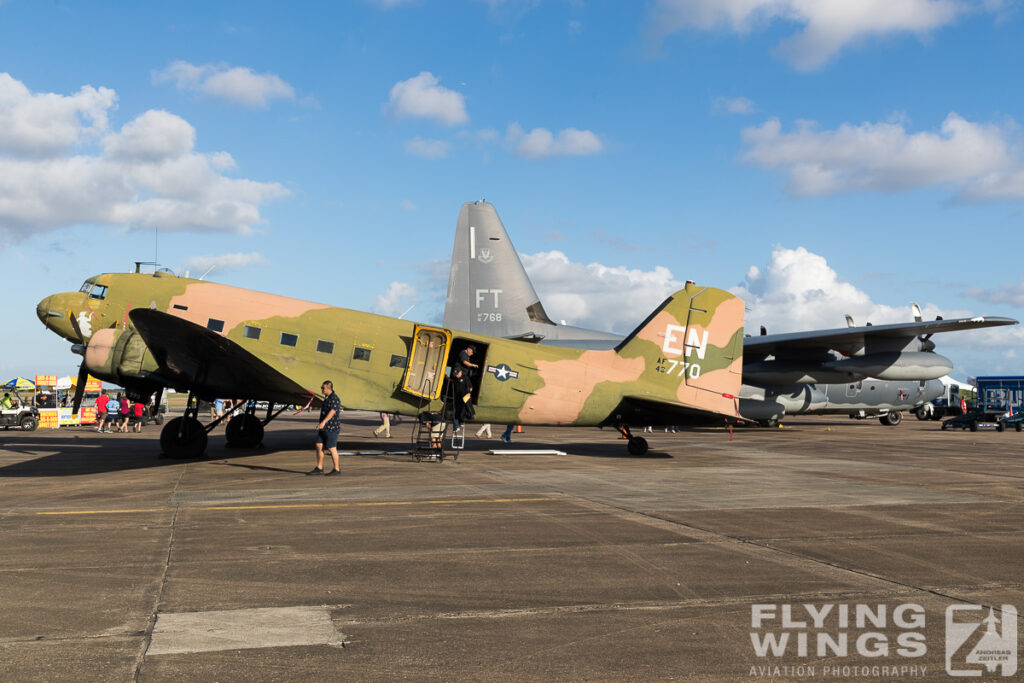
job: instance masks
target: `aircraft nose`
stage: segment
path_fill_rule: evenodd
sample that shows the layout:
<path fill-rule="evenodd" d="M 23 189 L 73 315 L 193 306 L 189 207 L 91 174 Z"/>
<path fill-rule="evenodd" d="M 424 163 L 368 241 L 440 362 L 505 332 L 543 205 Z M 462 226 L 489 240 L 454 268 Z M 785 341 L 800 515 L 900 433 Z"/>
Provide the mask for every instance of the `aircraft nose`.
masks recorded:
<path fill-rule="evenodd" d="M 49 312 L 51 309 L 51 302 L 52 296 L 48 296 L 39 302 L 36 310 L 37 316 L 44 325 L 45 326 L 49 327 L 48 322 Z"/>

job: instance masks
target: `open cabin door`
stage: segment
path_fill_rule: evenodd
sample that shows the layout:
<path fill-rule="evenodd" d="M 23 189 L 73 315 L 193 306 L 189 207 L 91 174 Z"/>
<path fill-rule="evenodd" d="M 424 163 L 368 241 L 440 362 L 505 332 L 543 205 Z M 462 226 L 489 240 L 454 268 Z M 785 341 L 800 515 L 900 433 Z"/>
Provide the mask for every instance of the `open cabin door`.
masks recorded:
<path fill-rule="evenodd" d="M 440 396 L 445 376 L 445 369 L 451 346 L 451 333 L 445 329 L 415 325 L 409 362 L 402 385 L 403 391 L 416 396 L 433 400 Z"/>

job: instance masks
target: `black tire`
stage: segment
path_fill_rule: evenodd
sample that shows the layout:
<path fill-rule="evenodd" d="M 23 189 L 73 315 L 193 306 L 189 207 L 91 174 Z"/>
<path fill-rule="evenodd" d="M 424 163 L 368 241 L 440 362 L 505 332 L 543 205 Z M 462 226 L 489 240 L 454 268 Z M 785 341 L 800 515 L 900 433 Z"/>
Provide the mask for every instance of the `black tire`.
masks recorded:
<path fill-rule="evenodd" d="M 945 423 L 944 422 L 941 426 L 941 430 L 945 431 L 946 429 L 947 431 L 947 424 Z"/>
<path fill-rule="evenodd" d="M 928 421 L 931 417 L 931 411 L 924 406 L 919 406 L 914 412 L 916 418 L 920 421 Z"/>
<path fill-rule="evenodd" d="M 933 410 L 931 417 L 931 419 L 937 421 L 942 419 L 946 416 L 937 410 Z"/>
<path fill-rule="evenodd" d="M 627 449 L 630 454 L 636 456 L 640 456 L 646 454 L 649 448 L 646 440 L 642 437 L 633 437 L 628 440 Z"/>
<path fill-rule="evenodd" d="M 168 422 L 162 429 L 160 439 L 161 446 L 165 455 L 171 458 L 196 458 L 201 456 L 205 451 L 207 444 L 207 435 L 203 425 L 193 418 L 178 417 Z"/>
<path fill-rule="evenodd" d="M 156 425 L 162 425 L 164 422 L 164 418 L 163 414 L 157 414 L 157 416 L 152 420 L 154 421 Z"/>
<path fill-rule="evenodd" d="M 884 415 L 879 418 L 881 424 L 888 426 L 894 426 L 899 425 L 902 421 L 902 413 L 899 411 L 891 411 L 885 415 Z"/>
<path fill-rule="evenodd" d="M 28 415 L 22 417 L 19 421 L 20 428 L 24 431 L 35 431 L 38 426 L 38 421 L 36 417 L 32 415 Z"/>
<path fill-rule="evenodd" d="M 261 445 L 264 432 L 264 428 L 260 420 L 253 415 L 243 414 L 231 418 L 226 427 L 226 436 L 229 447 L 253 448 Z"/>
<path fill-rule="evenodd" d="M 970 423 L 969 427 L 971 432 L 977 432 L 978 430 L 978 422 L 975 420 Z"/>
<path fill-rule="evenodd" d="M 1017 432 L 1021 432 L 1024 428 L 1024 424 L 1020 423 L 1022 422 L 1018 422 L 1016 423 L 1015 424 L 1015 429 Z"/>
<path fill-rule="evenodd" d="M 1000 422 L 996 424 L 996 431 L 998 432 L 1002 432 L 1004 431 L 1005 427 L 1004 423 Z"/>

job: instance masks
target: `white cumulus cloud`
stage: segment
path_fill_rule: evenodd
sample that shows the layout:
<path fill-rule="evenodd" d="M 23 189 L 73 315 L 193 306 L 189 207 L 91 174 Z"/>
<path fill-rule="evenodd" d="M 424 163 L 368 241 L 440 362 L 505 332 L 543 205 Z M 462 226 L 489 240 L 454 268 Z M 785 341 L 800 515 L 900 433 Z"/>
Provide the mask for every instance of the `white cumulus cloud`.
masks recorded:
<path fill-rule="evenodd" d="M 417 291 L 411 284 L 394 281 L 389 284 L 387 291 L 375 297 L 375 302 L 372 308 L 372 312 L 382 315 L 391 316 L 401 316 L 411 307 L 419 302 Z"/>
<path fill-rule="evenodd" d="M 108 111 L 116 106 L 116 92 L 104 87 L 83 86 L 76 94 L 66 96 L 54 93 L 32 93 L 24 84 L 5 73 L 0 73 L 0 153 L 18 156 L 44 157 L 60 153 L 72 145 L 86 141 L 103 133 L 108 125 Z"/>
<path fill-rule="evenodd" d="M 657 306 L 670 294 L 682 288 L 685 283 L 676 279 L 670 270 L 658 265 L 651 270 L 632 269 L 622 266 L 609 266 L 598 263 L 585 264 L 571 261 L 562 251 L 553 251 L 521 255 L 521 259 L 549 316 L 556 321 L 565 320 L 569 325 L 625 334 L 631 331 Z"/>
<path fill-rule="evenodd" d="M 794 195 L 823 195 L 855 191 L 899 191 L 943 184 L 957 190 L 959 197 L 966 199 L 1024 198 L 1024 161 L 1012 151 L 1011 127 L 971 122 L 951 112 L 936 131 L 909 132 L 901 121 L 840 125 L 836 130 L 821 130 L 813 121 L 799 121 L 791 132 L 783 131 L 781 123 L 774 119 L 743 131 L 744 161 L 758 167 L 783 170 L 788 176 L 787 188 Z"/>
<path fill-rule="evenodd" d="M 66 104 L 47 108 L 52 122 L 37 108 L 31 116 L 33 129 L 57 131 L 46 147 L 46 156 L 39 156 L 40 146 L 0 145 L 0 235 L 21 238 L 37 232 L 84 224 L 104 224 L 124 227 L 247 233 L 262 222 L 259 209 L 263 203 L 289 194 L 282 185 L 229 177 L 224 173 L 235 168 L 234 160 L 225 152 L 202 154 L 194 150 L 195 130 L 187 121 L 169 112 L 151 110 L 124 124 L 119 131 L 108 131 L 107 117 L 117 98 L 111 90 L 91 106 L 90 115 L 68 118 Z M 27 101 L 60 102 L 60 94 L 31 94 L 16 80 L 13 87 L 0 88 L 0 112 L 11 112 Z M 14 80 L 0 73 L 0 82 Z M 100 88 L 89 95 L 106 92 Z"/>
<path fill-rule="evenodd" d="M 872 38 L 911 34 L 923 38 L 940 28 L 951 24 L 965 13 L 977 9 L 992 11 L 998 3 L 971 4 L 960 0 L 656 0 L 649 18 L 651 42 L 657 47 L 668 35 L 685 30 L 712 31 L 730 31 L 741 35 L 779 25 L 798 27 L 797 32 L 781 42 L 777 49 L 779 54 L 798 70 L 814 70 L 826 64 L 845 48 Z"/>
<path fill-rule="evenodd" d="M 388 108 L 396 118 L 412 117 L 432 119 L 446 125 L 462 124 L 469 121 L 465 106 L 465 99 L 462 94 L 439 85 L 439 79 L 429 72 L 424 71 L 414 77 L 397 83 L 391 88 Z"/>
<path fill-rule="evenodd" d="M 567 128 L 554 133 L 545 128 L 535 128 L 527 132 L 517 123 L 513 123 L 508 126 L 506 133 L 506 144 L 519 156 L 529 159 L 539 159 L 563 156 L 581 156 L 597 154 L 604 150 L 604 146 L 599 137 L 591 131 L 572 128 Z"/>
<path fill-rule="evenodd" d="M 447 157 L 450 153 L 451 147 L 450 143 L 442 140 L 432 139 L 425 139 L 417 136 L 411 140 L 407 141 L 405 145 L 405 151 L 410 154 L 424 158 L 431 159 L 438 159 Z"/>
<path fill-rule="evenodd" d="M 869 295 L 843 279 L 828 264 L 825 258 L 802 247 L 792 249 L 778 246 L 773 249 L 769 263 L 761 269 L 753 265 L 747 272 L 745 283 L 730 290 L 745 300 L 747 307 L 746 319 L 748 331 L 757 330 L 760 325 L 766 325 L 770 334 L 816 329 L 828 329 L 846 327 L 845 315 L 850 314 L 857 325 L 907 322 L 913 319 L 908 305 L 894 306 L 874 303 Z M 943 311 L 933 304 L 923 304 L 921 309 L 926 319 L 940 314 L 950 317 L 967 313 L 963 311 Z"/>
<path fill-rule="evenodd" d="M 266 264 L 267 260 L 260 254 L 256 252 L 248 253 L 232 253 L 220 255 L 203 255 L 191 257 L 185 260 L 184 265 L 196 276 L 200 276 L 209 271 L 213 270 L 222 271 L 243 268 L 249 266 Z"/>
<path fill-rule="evenodd" d="M 153 79 L 155 83 L 174 82 L 179 90 L 194 91 L 244 106 L 254 108 L 267 108 L 272 100 L 279 99 L 295 100 L 294 88 L 275 74 L 270 73 L 258 74 L 246 67 L 232 67 L 226 64 L 216 64 L 196 65 L 180 60 L 172 63 L 164 69 L 153 73 Z"/>

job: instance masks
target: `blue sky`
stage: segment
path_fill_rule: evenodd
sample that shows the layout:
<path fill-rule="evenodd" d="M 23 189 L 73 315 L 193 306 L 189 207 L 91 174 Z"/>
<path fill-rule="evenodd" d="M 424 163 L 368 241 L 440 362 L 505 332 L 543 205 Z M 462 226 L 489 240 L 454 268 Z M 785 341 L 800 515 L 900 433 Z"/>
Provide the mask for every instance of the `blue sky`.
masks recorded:
<path fill-rule="evenodd" d="M 1009 0 L 658 0 L 636 3 L 548 0 L 358 0 L 338 3 L 202 2 L 155 3 L 2 1 L 0 5 L 0 258 L 8 291 L 0 301 L 0 375 L 74 373 L 77 358 L 34 317 L 35 303 L 49 293 L 76 289 L 92 273 L 128 270 L 134 260 L 152 260 L 157 229 L 161 264 L 221 282 L 354 308 L 440 321 L 456 215 L 462 202 L 485 198 L 495 204 L 552 316 L 576 325 L 626 332 L 686 279 L 732 289 L 747 299 L 749 328 L 765 323 L 772 332 L 844 325 L 843 314 L 878 323 L 909 319 L 909 301 L 919 301 L 927 315 L 992 314 L 1019 318 L 1023 312 L 1024 96 L 1019 85 L 1024 13 Z M 936 338 L 960 374 L 1020 373 L 1021 329 Z"/>

